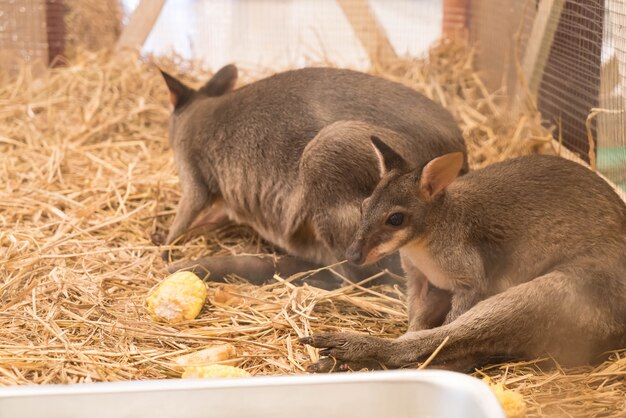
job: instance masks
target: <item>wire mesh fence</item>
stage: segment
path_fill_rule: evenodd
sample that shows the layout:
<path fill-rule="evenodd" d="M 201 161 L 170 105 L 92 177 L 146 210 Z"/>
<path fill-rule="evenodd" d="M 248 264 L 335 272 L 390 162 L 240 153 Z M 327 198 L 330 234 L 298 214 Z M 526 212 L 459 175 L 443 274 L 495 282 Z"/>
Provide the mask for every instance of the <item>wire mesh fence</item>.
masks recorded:
<path fill-rule="evenodd" d="M 375 41 L 376 33 L 367 33 L 372 25 L 345 12 L 368 4 L 395 54 L 421 56 L 442 32 L 448 35 L 466 34 L 477 50 L 475 64 L 490 89 L 499 91 L 513 103 L 530 91 L 546 125 L 554 127 L 554 138 L 585 160 L 593 164 L 619 186 L 626 190 L 626 97 L 626 1 L 622 0 L 433 0 L 299 0 L 195 0 L 171 1 L 167 3 L 145 44 L 144 53 L 167 53 L 175 51 L 187 57 L 202 59 L 214 69 L 228 62 L 277 69 L 302 66 L 314 62 L 331 61 L 339 65 L 363 69 L 371 64 L 364 46 Z M 71 46 L 81 41 L 80 31 L 73 31 L 81 22 L 71 10 L 75 4 L 93 11 L 88 22 L 102 23 L 108 10 L 112 10 L 109 26 L 118 24 L 120 10 L 118 1 L 97 2 L 66 0 L 0 0 L 0 67 L 14 69 L 22 63 L 48 63 L 65 52 L 68 41 Z M 529 75 L 524 71 L 529 62 L 539 69 Z M 138 0 L 124 0 L 131 9 Z M 90 43 L 97 43 L 105 36 L 96 36 Z M 537 29 L 537 22 L 544 22 L 543 31 Z M 118 35 L 119 28 L 106 31 Z"/>
<path fill-rule="evenodd" d="M 525 92 L 520 90 L 520 75 L 530 42 L 541 42 L 549 44 L 539 58 L 545 62 L 536 96 L 536 102 L 546 125 L 554 125 L 554 137 L 583 159 L 596 165 L 598 169 L 621 188 L 626 191 L 626 126 L 624 116 L 625 109 L 626 33 L 626 2 L 619 0 L 563 0 L 560 8 L 549 15 L 538 15 L 546 12 L 538 0 L 515 1 L 476 0 L 466 9 L 454 11 L 466 16 L 471 41 L 477 45 L 477 67 L 482 71 L 489 86 L 494 89 L 503 88 L 513 101 Z M 531 39 L 533 24 L 541 16 L 554 27 L 553 39 Z M 559 1 L 543 1 L 554 5 Z"/>
<path fill-rule="evenodd" d="M 601 72 L 599 103 L 600 110 L 597 119 L 597 143 L 598 165 L 601 170 L 623 189 L 626 190 L 626 41 L 626 2 L 615 0 L 607 0 L 605 6 L 602 57 L 603 64 Z"/>
<path fill-rule="evenodd" d="M 46 6 L 44 0 L 0 0 L 0 67 L 12 71 L 16 70 L 23 63 L 38 65 L 42 67 L 48 63 L 48 42 L 46 18 Z"/>

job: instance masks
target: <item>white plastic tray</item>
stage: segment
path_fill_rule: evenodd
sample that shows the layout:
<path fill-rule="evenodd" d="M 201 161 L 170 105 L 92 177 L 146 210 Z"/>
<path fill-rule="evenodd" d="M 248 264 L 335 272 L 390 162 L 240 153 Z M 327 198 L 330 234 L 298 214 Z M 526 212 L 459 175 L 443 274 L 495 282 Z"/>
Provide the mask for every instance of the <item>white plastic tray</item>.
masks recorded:
<path fill-rule="evenodd" d="M 305 418 L 321 417 L 357 418 L 506 418 L 490 388 L 479 380 L 462 374 L 443 371 L 386 371 L 336 374 L 203 380 L 162 380 L 66 385 L 49 385 L 0 388 L 0 418 L 110 418 L 114 417 L 133 418 L 147 417 L 152 418 Z"/>

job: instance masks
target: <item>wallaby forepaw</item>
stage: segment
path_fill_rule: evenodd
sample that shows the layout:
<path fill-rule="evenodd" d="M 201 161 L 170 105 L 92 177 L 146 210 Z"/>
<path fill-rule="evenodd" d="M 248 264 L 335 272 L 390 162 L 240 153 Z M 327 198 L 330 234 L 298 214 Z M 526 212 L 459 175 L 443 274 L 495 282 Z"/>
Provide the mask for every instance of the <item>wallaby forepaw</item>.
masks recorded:
<path fill-rule="evenodd" d="M 317 362 L 312 364 L 307 367 L 307 371 L 311 373 L 323 373 L 342 372 L 349 371 L 348 363 L 339 361 L 333 358 L 322 358 Z"/>
<path fill-rule="evenodd" d="M 386 340 L 368 335 L 352 333 L 322 333 L 300 339 L 301 343 L 320 349 L 320 356 L 331 358 L 343 362 L 353 362 L 374 361 L 383 360 L 379 357 L 383 352 L 382 348 L 386 345 Z"/>

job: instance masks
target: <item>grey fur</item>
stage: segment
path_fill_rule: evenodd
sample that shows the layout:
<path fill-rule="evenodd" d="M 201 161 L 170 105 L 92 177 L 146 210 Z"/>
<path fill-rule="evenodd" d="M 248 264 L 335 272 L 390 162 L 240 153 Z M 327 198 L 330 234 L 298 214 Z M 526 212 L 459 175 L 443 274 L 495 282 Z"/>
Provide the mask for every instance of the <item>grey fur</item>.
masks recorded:
<path fill-rule="evenodd" d="M 375 166 L 377 159 L 369 143 L 370 134 L 382 135 L 402 156 L 419 163 L 452 151 L 466 151 L 462 136 L 450 114 L 440 106 L 411 89 L 396 83 L 354 71 L 326 68 L 309 68 L 281 73 L 230 92 L 237 74 L 232 66 L 218 72 L 219 81 L 210 80 L 206 87 L 193 91 L 168 75 L 164 75 L 173 97 L 180 93 L 185 100 L 176 100 L 170 126 L 170 141 L 181 181 L 182 197 L 165 244 L 171 244 L 187 231 L 198 215 L 219 200 L 219 207 L 235 222 L 249 225 L 268 241 L 304 261 L 325 265 L 342 260 L 346 249 L 358 227 L 361 201 L 371 193 L 381 176 Z M 228 271 L 230 263 L 242 267 L 238 260 L 212 257 L 176 265 L 175 268 L 195 266 L 203 270 Z M 220 218 L 213 213 L 206 215 L 213 219 Z M 258 270 L 251 266 L 249 274 Z"/>
<path fill-rule="evenodd" d="M 401 338 L 390 340 L 350 333 L 314 335 L 302 341 L 325 350 L 321 353 L 331 357 L 313 366 L 316 371 L 367 365 L 371 367 L 400 367 L 423 361 L 449 336 L 449 340 L 432 364 L 440 367 L 467 370 L 493 359 L 526 359 L 549 354 L 563 364 L 588 363 L 604 351 L 623 347 L 626 342 L 626 206 L 608 184 L 593 172 L 575 163 L 554 156 L 528 156 L 492 165 L 459 178 L 430 201 L 423 196 L 421 169 L 404 172 L 390 171 L 364 203 L 362 222 L 354 246 L 373 251 L 389 242 L 396 243 L 389 251 L 399 248 L 409 285 L 409 331 Z M 404 212 L 411 218 L 400 227 L 392 227 L 384 222 L 390 212 Z"/>

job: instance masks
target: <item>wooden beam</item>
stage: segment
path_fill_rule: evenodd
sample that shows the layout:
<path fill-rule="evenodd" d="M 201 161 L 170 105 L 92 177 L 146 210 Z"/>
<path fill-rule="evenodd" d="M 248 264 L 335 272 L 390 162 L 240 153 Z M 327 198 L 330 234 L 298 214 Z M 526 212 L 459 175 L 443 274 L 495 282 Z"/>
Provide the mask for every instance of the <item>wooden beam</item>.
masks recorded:
<path fill-rule="evenodd" d="M 122 32 L 116 46 L 116 52 L 129 49 L 131 50 L 140 51 L 144 43 L 151 31 L 158 17 L 166 0 L 141 0 L 141 1 L 131 16 L 128 23 Z"/>
<path fill-rule="evenodd" d="M 443 9 L 442 32 L 444 37 L 452 39 L 467 39 L 467 14 L 468 0 L 443 0 Z"/>
<path fill-rule="evenodd" d="M 523 60 L 522 65 L 522 69 L 527 85 L 528 91 L 534 97 L 536 97 L 542 80 L 544 71 L 552 46 L 554 38 L 560 19 L 563 8 L 565 4 L 565 0 L 541 0 L 535 17 Z"/>
<path fill-rule="evenodd" d="M 65 6 L 63 0 L 46 0 L 45 3 L 47 40 L 48 46 L 48 63 L 53 66 L 59 66 L 63 62 L 57 59 L 65 54 L 65 38 L 66 36 L 64 15 L 65 17 Z"/>
<path fill-rule="evenodd" d="M 338 3 L 368 55 L 373 66 L 383 63 L 393 61 L 398 58 L 395 51 L 367 0 L 337 0 Z"/>

